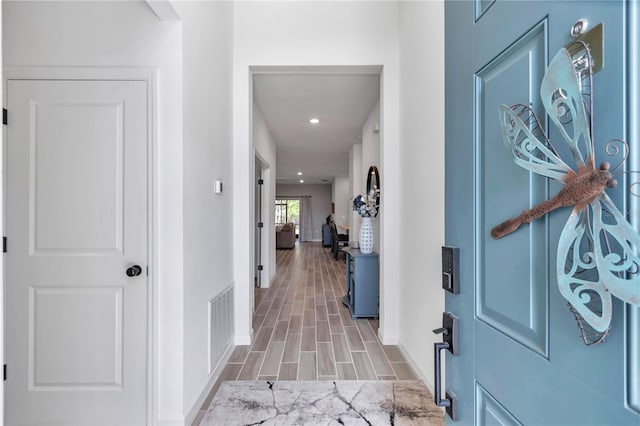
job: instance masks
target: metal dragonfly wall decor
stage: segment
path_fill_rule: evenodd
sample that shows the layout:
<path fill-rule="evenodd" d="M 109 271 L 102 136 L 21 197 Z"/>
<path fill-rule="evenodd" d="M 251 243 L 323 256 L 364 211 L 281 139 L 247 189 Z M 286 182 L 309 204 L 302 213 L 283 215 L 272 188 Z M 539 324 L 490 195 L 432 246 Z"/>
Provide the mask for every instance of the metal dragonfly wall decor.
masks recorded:
<path fill-rule="evenodd" d="M 556 54 L 543 78 L 540 91 L 543 106 L 569 148 L 578 168 L 574 171 L 562 160 L 544 132 L 539 120 L 530 107 L 520 104 L 512 106 L 501 105 L 499 109 L 504 144 L 512 153 L 517 164 L 526 169 L 559 182 L 565 185 L 556 196 L 531 208 L 493 228 L 491 235 L 497 239 L 517 230 L 521 224 L 530 222 L 561 206 L 574 206 L 560 237 L 557 255 L 557 279 L 560 292 L 568 300 L 570 308 L 578 322 L 584 342 L 588 345 L 603 342 L 609 330 L 612 314 L 612 295 L 630 304 L 640 306 L 640 237 L 604 190 L 617 186 L 614 176 L 629 156 L 629 148 L 625 141 L 614 139 L 605 144 L 605 153 L 610 156 L 624 156 L 614 169 L 607 161 L 596 167 L 592 120 L 592 62 L 588 45 L 578 40 Z"/>

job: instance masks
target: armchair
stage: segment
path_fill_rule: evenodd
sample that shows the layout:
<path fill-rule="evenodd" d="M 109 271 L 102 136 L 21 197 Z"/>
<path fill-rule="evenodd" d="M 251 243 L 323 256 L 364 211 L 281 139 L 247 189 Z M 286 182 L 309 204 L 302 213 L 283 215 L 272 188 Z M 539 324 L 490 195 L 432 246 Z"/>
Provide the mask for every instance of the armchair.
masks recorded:
<path fill-rule="evenodd" d="M 280 229 L 276 229 L 276 249 L 290 249 L 295 247 L 296 236 L 295 231 L 295 223 L 288 223 L 283 225 Z"/>

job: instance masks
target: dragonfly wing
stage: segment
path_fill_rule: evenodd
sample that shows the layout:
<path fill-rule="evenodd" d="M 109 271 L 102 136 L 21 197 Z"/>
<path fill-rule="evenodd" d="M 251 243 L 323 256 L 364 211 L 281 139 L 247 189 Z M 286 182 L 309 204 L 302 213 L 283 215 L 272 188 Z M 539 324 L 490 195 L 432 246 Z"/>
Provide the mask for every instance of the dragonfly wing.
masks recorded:
<path fill-rule="evenodd" d="M 572 212 L 561 234 L 558 245 L 557 268 L 558 285 L 561 293 L 589 325 L 598 332 L 604 333 L 609 327 L 612 314 L 612 302 L 610 293 L 600 280 L 599 272 L 594 254 L 594 244 L 589 223 L 588 207 L 581 210 Z"/>
<path fill-rule="evenodd" d="M 564 183 L 568 174 L 573 173 L 571 169 L 561 160 L 549 146 L 541 141 L 522 120 L 519 113 L 511 107 L 502 104 L 499 108 L 500 122 L 505 146 L 513 153 L 515 163 L 528 170 Z M 529 110 L 530 114 L 534 116 L 533 112 Z M 526 106 L 521 107 L 529 109 Z"/>
<path fill-rule="evenodd" d="M 640 306 L 640 259 L 638 255 L 640 248 L 640 237 L 607 195 L 603 192 L 598 199 L 591 203 L 594 212 L 595 260 L 603 283 L 613 295 L 627 303 Z"/>
<path fill-rule="evenodd" d="M 563 48 L 556 54 L 543 78 L 540 91 L 542 102 L 547 113 L 560 131 L 563 138 L 569 146 L 579 169 L 587 165 L 594 166 L 593 148 L 590 132 L 590 127 L 585 106 L 581 92 L 579 80 L 574 68 L 572 59 L 568 51 Z"/>

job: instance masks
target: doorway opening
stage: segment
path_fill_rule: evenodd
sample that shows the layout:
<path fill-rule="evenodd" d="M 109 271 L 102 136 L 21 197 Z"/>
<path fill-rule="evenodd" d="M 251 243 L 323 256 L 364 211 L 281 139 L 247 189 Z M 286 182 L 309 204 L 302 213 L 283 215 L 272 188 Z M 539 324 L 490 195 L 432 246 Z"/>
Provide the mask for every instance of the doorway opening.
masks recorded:
<path fill-rule="evenodd" d="M 322 241 L 322 227 L 329 219 L 342 229 L 351 230 L 352 239 L 357 240 L 360 218 L 352 210 L 353 198 L 359 194 L 365 194 L 367 173 L 372 165 L 382 170 L 382 66 L 265 66 L 250 68 L 251 136 L 253 150 L 271 164 L 273 184 L 268 197 L 262 188 L 262 205 L 270 209 L 271 220 L 264 218 L 264 229 L 255 228 L 256 236 L 250 240 L 257 246 L 260 242 L 258 234 L 278 236 L 278 228 L 288 223 L 295 224 L 295 241 Z M 259 255 L 271 268 L 268 275 L 256 270 L 255 281 L 262 279 L 263 287 L 268 287 L 278 272 L 275 260 L 277 245 L 272 242 L 262 254 L 254 248 L 255 267 L 260 264 Z M 377 235 L 375 251 L 381 254 L 382 248 L 381 226 L 379 218 L 374 226 Z M 301 199 L 300 194 L 313 195 L 308 217 L 304 215 L 305 206 Z M 257 206 L 259 186 L 255 185 L 254 201 Z M 385 260 L 381 255 L 381 270 Z M 384 303 L 380 292 L 380 306 Z"/>

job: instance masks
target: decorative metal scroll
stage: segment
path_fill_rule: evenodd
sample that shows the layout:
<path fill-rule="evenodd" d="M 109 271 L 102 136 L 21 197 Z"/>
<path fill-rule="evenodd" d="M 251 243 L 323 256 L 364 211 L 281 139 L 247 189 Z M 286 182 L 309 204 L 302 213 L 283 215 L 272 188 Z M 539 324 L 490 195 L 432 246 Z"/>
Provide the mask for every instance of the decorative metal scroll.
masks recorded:
<path fill-rule="evenodd" d="M 606 144 L 605 151 L 608 156 L 624 156 L 613 170 L 607 161 L 596 167 L 594 153 L 592 111 L 592 62 L 588 46 L 583 42 L 577 41 L 555 55 L 542 81 L 540 92 L 544 108 L 572 153 L 578 170 L 573 170 L 561 159 L 545 134 L 535 113 L 526 105 L 500 106 L 500 122 L 505 145 L 513 153 L 516 164 L 528 170 L 558 181 L 565 185 L 556 196 L 527 210 L 495 227 L 490 233 L 495 239 L 501 238 L 551 211 L 564 206 L 574 207 L 560 236 L 556 264 L 559 290 L 568 301 L 571 312 L 575 315 L 585 344 L 590 345 L 602 342 L 609 331 L 612 314 L 612 295 L 630 304 L 640 306 L 640 237 L 604 191 L 617 185 L 614 175 L 626 160 L 630 151 L 626 142 L 615 139 Z"/>

